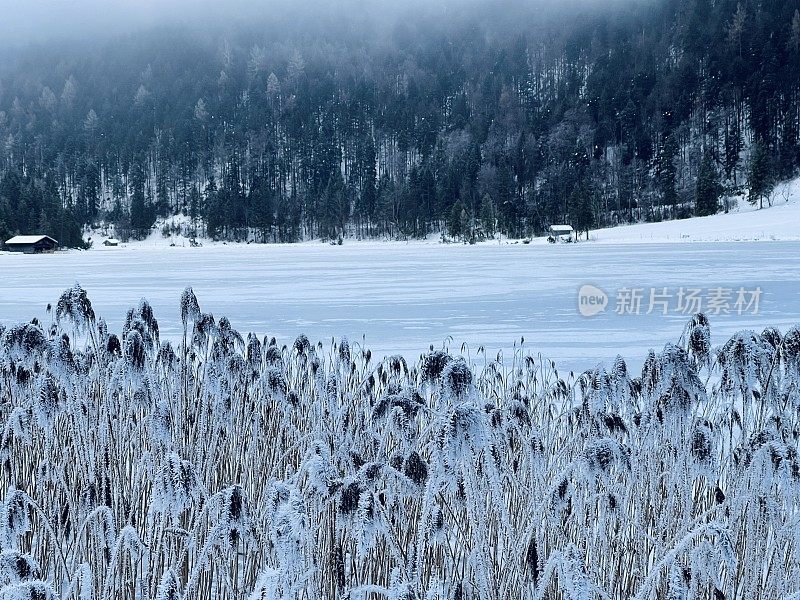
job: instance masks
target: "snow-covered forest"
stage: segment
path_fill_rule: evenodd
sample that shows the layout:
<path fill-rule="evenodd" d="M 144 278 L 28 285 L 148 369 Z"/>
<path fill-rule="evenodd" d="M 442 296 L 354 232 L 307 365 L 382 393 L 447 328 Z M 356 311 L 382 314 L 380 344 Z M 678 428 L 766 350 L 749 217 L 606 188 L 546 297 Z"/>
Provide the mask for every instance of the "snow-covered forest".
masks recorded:
<path fill-rule="evenodd" d="M 534 2 L 459 2 L 446 11 L 434 3 L 373 3 L 326 3 L 302 13 L 265 8 L 245 24 L 205 19 L 204 28 L 169 26 L 110 37 L 94 30 L 79 42 L 59 40 L 11 50 L 0 47 L 0 237 L 33 232 L 50 234 L 69 247 L 82 244 L 81 226 L 114 222 L 118 237 L 145 237 L 157 217 L 184 214 L 192 220 L 189 234 L 231 240 L 278 241 L 346 236 L 412 238 L 442 231 L 454 239 L 475 240 L 499 232 L 516 238 L 541 233 L 552 223 L 570 222 L 577 230 L 634 222 L 710 214 L 728 208 L 725 197 L 744 189 L 755 204 L 767 203 L 773 183 L 796 176 L 800 163 L 800 0 L 657 0 Z"/>
<path fill-rule="evenodd" d="M 330 599 L 677 598 L 751 599 L 796 598 L 800 589 L 800 459 L 797 454 L 800 371 L 800 329 L 742 331 L 719 347 L 711 347 L 709 320 L 699 313 L 661 349 L 648 354 L 641 374 L 630 374 L 623 359 L 573 376 L 521 352 L 498 363 L 483 354 L 459 356 L 431 348 L 414 365 L 397 356 L 380 359 L 356 343 L 315 344 L 301 334 L 291 347 L 237 332 L 228 320 L 204 313 L 190 288 L 179 299 L 184 334 L 178 344 L 160 341 L 157 318 L 145 299 L 128 312 L 122 332 L 110 332 L 78 285 L 64 292 L 45 321 L 19 324 L 0 333 L 0 599 Z"/>

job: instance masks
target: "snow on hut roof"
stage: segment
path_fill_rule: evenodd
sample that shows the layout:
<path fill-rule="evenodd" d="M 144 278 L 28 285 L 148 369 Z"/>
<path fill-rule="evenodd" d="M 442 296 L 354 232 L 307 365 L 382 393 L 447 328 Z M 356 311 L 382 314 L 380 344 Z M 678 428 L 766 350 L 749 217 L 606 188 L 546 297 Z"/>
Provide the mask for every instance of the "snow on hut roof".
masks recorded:
<path fill-rule="evenodd" d="M 574 231 L 571 225 L 551 225 L 550 228 L 551 231 L 567 231 L 571 232 Z"/>
<path fill-rule="evenodd" d="M 57 240 L 54 239 L 49 236 L 45 235 L 17 235 L 6 241 L 5 244 L 10 245 L 21 245 L 34 244 L 45 239 L 48 239 L 57 244 Z"/>

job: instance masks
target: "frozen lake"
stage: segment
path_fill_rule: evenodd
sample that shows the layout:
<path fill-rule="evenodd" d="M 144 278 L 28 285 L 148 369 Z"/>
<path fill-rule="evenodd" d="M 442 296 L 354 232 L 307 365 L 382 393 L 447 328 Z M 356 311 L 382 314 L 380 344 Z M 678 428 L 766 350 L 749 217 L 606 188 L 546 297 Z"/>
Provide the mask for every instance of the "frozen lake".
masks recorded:
<path fill-rule="evenodd" d="M 400 353 L 413 360 L 432 344 L 439 348 L 447 338 L 455 352 L 467 341 L 473 354 L 481 344 L 492 359 L 500 349 L 508 356 L 523 335 L 526 348 L 556 361 L 561 370 L 588 368 L 601 361 L 608 363 L 619 353 L 638 367 L 649 348 L 677 340 L 687 319 L 678 309 L 680 290 L 699 289 L 702 300 L 707 301 L 713 287 L 729 291 L 728 314 L 710 315 L 714 344 L 740 329 L 777 325 L 782 331 L 800 320 L 800 242 L 745 243 L 529 245 L 464 245 L 350 243 L 340 247 L 320 244 L 257 246 L 228 245 L 197 248 L 118 248 L 35 256 L 0 253 L 0 322 L 7 325 L 37 316 L 47 322 L 45 307 L 76 281 L 86 288 L 97 312 L 118 332 L 127 309 L 144 296 L 153 304 L 163 337 L 178 339 L 181 329 L 178 304 L 181 291 L 191 284 L 204 311 L 227 316 L 239 331 L 276 336 L 281 343 L 291 343 L 301 331 L 316 341 L 346 335 L 352 343 L 364 337 L 375 356 Z M 578 289 L 588 283 L 608 292 L 609 304 L 605 312 L 587 319 L 578 312 Z M 630 303 L 622 303 L 628 314 L 617 314 L 622 287 L 640 291 L 643 300 L 638 315 Z M 736 304 L 739 288 L 762 291 L 757 309 Z M 648 315 L 651 288 L 656 288 L 659 302 Z"/>

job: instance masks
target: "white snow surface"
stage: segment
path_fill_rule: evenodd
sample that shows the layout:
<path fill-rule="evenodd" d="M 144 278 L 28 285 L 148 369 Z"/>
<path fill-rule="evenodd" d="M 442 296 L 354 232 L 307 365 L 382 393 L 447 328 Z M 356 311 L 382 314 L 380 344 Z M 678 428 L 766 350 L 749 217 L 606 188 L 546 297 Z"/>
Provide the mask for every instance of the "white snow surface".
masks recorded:
<path fill-rule="evenodd" d="M 133 246 L 46 255 L 0 254 L 0 322 L 7 325 L 37 317 L 45 324 L 51 321 L 44 308 L 77 281 L 86 289 L 98 315 L 106 319 L 111 329 L 119 332 L 127 310 L 145 296 L 152 304 L 164 338 L 178 340 L 182 331 L 179 310 L 180 293 L 192 285 L 204 312 L 227 316 L 239 331 L 275 336 L 280 343 L 291 344 L 299 332 L 326 343 L 333 337 L 347 336 L 351 342 L 365 341 L 376 357 L 400 353 L 413 361 L 431 345 L 441 347 L 446 340 L 456 353 L 466 341 L 472 358 L 483 345 L 490 360 L 501 350 L 507 360 L 524 336 L 526 349 L 555 361 L 562 372 L 568 369 L 581 371 L 622 354 L 634 366 L 640 365 L 648 350 L 679 339 L 689 315 L 648 313 L 646 296 L 640 315 L 617 315 L 611 305 L 606 312 L 591 318 L 580 316 L 577 305 L 578 288 L 590 283 L 606 291 L 613 302 L 620 288 L 668 288 L 673 294 L 681 287 L 762 289 L 759 315 L 711 314 L 712 341 L 719 344 L 737 330 L 775 325 L 783 330 L 800 321 L 800 242 L 751 243 L 458 245 L 374 243 L 275 245 L 217 245 L 198 248 Z"/>
<path fill-rule="evenodd" d="M 649 243 L 672 242 L 707 242 L 800 240 L 800 178 L 777 186 L 762 208 L 749 204 L 745 198 L 731 199 L 734 204 L 729 212 L 706 217 L 622 226 L 591 231 L 589 240 L 601 243 Z"/>
<path fill-rule="evenodd" d="M 178 340 L 181 329 L 178 305 L 182 289 L 192 285 L 204 311 L 227 317 L 239 331 L 268 334 L 289 345 L 300 332 L 323 342 L 343 336 L 366 344 L 377 356 L 401 354 L 413 361 L 431 345 L 459 351 L 464 341 L 473 359 L 482 345 L 490 360 L 502 351 L 507 362 L 524 337 L 526 350 L 555 361 L 560 369 L 584 370 L 604 361 L 608 366 L 619 353 L 634 366 L 640 365 L 648 350 L 678 339 L 689 316 L 676 311 L 647 313 L 650 289 L 676 295 L 681 288 L 730 289 L 762 290 L 758 314 L 711 314 L 712 342 L 720 343 L 739 330 L 776 326 L 784 330 L 800 321 L 800 181 L 780 185 L 772 195 L 772 206 L 759 210 L 742 199 L 731 213 L 706 217 L 592 231 L 588 242 L 552 245 L 542 237 L 529 244 L 506 240 L 467 245 L 438 243 L 438 237 L 409 243 L 346 241 L 341 247 L 318 242 L 270 245 L 202 241 L 203 247 L 192 248 L 185 236 L 162 237 L 159 227 L 145 241 L 104 248 L 99 234 L 91 251 L 60 252 L 52 255 L 25 255 L 0 252 L 0 322 L 6 325 L 35 318 L 49 322 L 45 307 L 76 281 L 86 288 L 98 315 L 105 318 L 113 330 L 120 330 L 127 309 L 144 296 L 153 304 L 164 338 Z M 605 312 L 590 318 L 580 316 L 577 305 L 578 289 L 588 283 L 607 292 L 610 304 Z M 642 315 L 615 314 L 614 299 L 623 287 L 643 290 Z M 175 217 L 172 222 L 185 226 L 186 217 Z"/>

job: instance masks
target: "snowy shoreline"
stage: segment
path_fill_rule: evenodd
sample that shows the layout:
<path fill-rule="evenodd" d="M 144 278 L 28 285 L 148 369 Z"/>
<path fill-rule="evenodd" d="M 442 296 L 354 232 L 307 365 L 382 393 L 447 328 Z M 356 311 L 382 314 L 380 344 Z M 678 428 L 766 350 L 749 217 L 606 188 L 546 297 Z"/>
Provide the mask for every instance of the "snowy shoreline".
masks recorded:
<path fill-rule="evenodd" d="M 772 204 L 760 209 L 747 203 L 744 198 L 740 198 L 729 212 L 703 217 L 626 225 L 590 230 L 589 240 L 581 239 L 580 244 L 649 244 L 668 243 L 681 244 L 703 242 L 743 242 L 800 241 L 800 178 L 777 186 L 772 198 Z M 183 247 L 201 250 L 208 247 L 277 246 L 338 246 L 319 239 L 290 243 L 266 244 L 251 242 L 216 241 L 204 238 L 196 238 L 200 245 L 194 248 L 188 236 L 180 235 L 162 236 L 162 228 L 166 225 L 188 226 L 187 217 L 174 217 L 157 224 L 145 240 L 122 243 L 119 247 L 105 247 L 102 242 L 109 236 L 97 229 L 86 235 L 93 243 L 91 250 L 116 251 L 120 248 L 141 249 Z M 441 234 L 435 233 L 424 239 L 398 240 L 360 239 L 346 238 L 341 245 L 354 246 L 406 247 L 418 245 L 427 247 L 465 245 L 461 242 L 442 242 Z M 528 245 L 547 245 L 547 237 L 537 237 L 530 239 L 499 238 L 477 242 L 475 246 Z"/>

